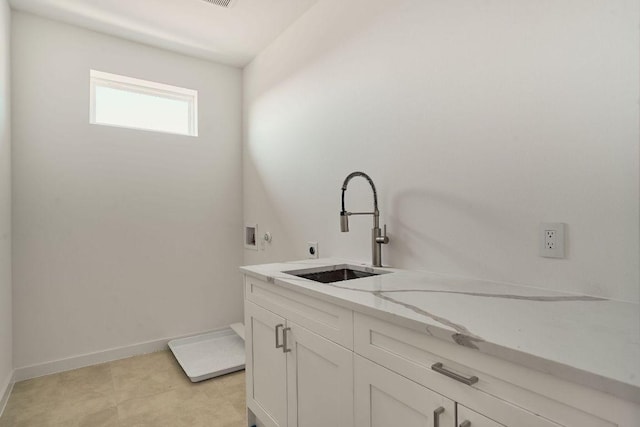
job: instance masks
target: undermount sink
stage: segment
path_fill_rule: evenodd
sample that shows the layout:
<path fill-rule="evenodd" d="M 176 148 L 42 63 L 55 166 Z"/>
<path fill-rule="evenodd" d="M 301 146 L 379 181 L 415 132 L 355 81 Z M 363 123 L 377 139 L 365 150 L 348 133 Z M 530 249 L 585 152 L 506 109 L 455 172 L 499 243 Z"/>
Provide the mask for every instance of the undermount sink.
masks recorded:
<path fill-rule="evenodd" d="M 335 265 L 337 266 L 322 267 L 283 272 L 295 276 L 322 283 L 330 283 L 374 276 L 389 273 L 388 271 L 378 270 L 368 267 L 347 265 Z"/>

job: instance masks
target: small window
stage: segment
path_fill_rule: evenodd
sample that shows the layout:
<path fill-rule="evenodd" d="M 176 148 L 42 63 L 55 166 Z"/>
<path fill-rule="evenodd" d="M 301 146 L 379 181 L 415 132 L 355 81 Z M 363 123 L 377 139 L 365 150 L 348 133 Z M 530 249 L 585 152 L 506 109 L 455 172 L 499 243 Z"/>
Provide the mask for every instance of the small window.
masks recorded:
<path fill-rule="evenodd" d="M 90 123 L 194 136 L 198 136 L 197 119 L 197 91 L 124 76 L 91 70 L 90 75 Z"/>

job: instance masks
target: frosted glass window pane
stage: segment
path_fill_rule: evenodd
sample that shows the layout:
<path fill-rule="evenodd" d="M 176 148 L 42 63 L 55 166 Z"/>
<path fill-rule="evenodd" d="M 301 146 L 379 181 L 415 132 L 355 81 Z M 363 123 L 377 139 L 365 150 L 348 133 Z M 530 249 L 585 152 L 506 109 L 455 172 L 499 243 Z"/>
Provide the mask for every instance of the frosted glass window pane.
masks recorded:
<path fill-rule="evenodd" d="M 197 136 L 197 91 L 138 79 L 91 70 L 91 123 L 188 135 Z"/>
<path fill-rule="evenodd" d="M 185 134 L 189 134 L 189 103 L 185 101 L 170 99 L 105 87 L 96 86 L 96 118 L 97 123 Z"/>

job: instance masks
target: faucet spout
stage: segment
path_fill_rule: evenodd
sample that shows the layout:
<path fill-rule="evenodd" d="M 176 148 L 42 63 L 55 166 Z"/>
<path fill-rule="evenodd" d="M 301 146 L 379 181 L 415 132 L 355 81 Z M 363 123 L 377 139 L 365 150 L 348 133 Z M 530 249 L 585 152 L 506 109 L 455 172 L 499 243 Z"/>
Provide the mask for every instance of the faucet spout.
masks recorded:
<path fill-rule="evenodd" d="M 374 204 L 374 212 L 378 212 L 378 208 L 377 191 L 375 185 L 370 177 L 366 173 L 358 171 L 356 171 L 349 174 L 345 179 L 342 186 L 342 211 L 345 212 L 345 194 L 348 185 L 351 180 L 355 177 L 359 176 L 365 178 L 371 186 L 373 192 Z"/>
<path fill-rule="evenodd" d="M 373 215 L 372 244 L 372 262 L 373 266 L 382 267 L 381 256 L 381 245 L 389 243 L 389 239 L 386 234 L 386 224 L 384 227 L 384 236 L 382 233 L 379 224 L 379 215 L 377 195 L 377 191 L 372 179 L 365 172 L 356 171 L 348 175 L 343 182 L 341 199 L 342 205 L 342 209 L 340 213 L 340 224 L 342 232 L 349 232 L 349 216 L 354 215 Z M 366 179 L 372 188 L 374 209 L 373 212 L 348 212 L 345 208 L 345 194 L 348 185 L 352 178 L 360 176 Z"/>

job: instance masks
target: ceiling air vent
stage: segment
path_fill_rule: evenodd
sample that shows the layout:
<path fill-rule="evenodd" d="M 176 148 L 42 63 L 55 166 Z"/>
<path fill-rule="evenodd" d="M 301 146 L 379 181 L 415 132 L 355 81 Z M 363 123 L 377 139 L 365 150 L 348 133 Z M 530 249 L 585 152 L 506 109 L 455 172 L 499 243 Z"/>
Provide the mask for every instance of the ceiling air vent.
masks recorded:
<path fill-rule="evenodd" d="M 235 2 L 237 0 L 203 0 L 203 1 L 219 6 L 226 8 L 230 8 Z"/>

